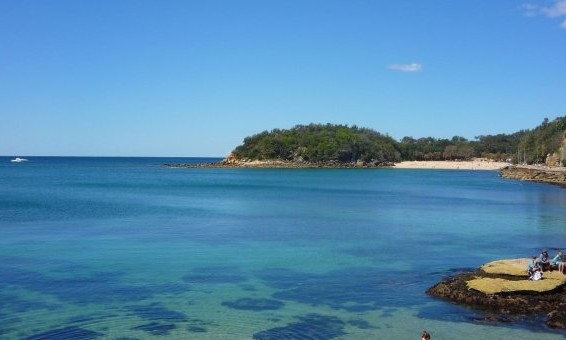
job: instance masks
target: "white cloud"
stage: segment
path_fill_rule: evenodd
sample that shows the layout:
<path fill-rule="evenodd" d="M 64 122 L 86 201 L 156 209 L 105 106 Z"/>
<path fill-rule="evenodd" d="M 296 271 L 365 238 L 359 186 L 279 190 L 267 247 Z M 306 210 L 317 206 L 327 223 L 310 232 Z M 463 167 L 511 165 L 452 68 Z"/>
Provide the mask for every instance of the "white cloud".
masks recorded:
<path fill-rule="evenodd" d="M 422 69 L 422 65 L 417 63 L 413 63 L 409 64 L 394 64 L 388 65 L 388 68 L 392 70 L 404 72 L 420 72 Z"/>
<path fill-rule="evenodd" d="M 552 18 L 556 17 L 565 16 L 566 14 L 566 0 L 556 0 L 553 6 L 549 7 L 541 7 L 541 12 L 545 15 Z"/>
<path fill-rule="evenodd" d="M 566 16 L 566 0 L 552 0 L 552 5 L 546 6 L 530 3 L 523 4 L 522 7 L 525 15 L 530 16 L 535 16 L 540 15 L 545 16 L 551 18 L 557 18 Z M 566 20 L 559 25 L 566 30 Z"/>
<path fill-rule="evenodd" d="M 539 14 L 539 6 L 530 3 L 526 3 L 521 6 L 521 8 L 526 16 L 535 16 Z"/>

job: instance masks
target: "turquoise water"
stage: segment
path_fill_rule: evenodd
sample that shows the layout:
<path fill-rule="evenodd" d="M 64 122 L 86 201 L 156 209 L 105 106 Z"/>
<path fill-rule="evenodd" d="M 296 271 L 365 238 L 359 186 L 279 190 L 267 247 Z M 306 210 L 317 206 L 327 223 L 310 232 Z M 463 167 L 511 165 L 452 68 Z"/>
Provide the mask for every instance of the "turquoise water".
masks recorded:
<path fill-rule="evenodd" d="M 424 328 L 436 339 L 476 337 L 479 332 L 484 339 L 562 339 L 566 333 L 545 329 L 540 315 L 501 324 L 484 322 L 484 313 L 429 297 L 423 292 L 441 278 L 495 259 L 525 257 L 537 253 L 542 248 L 566 247 L 566 190 L 553 186 L 506 180 L 491 171 L 460 171 L 381 169 L 174 169 L 162 167 L 163 163 L 211 161 L 202 159 L 142 158 L 70 158 L 30 157 L 27 163 L 12 164 L 7 157 L 0 158 L 0 339 L 133 339 L 159 338 L 178 339 L 305 339 L 416 339 Z"/>

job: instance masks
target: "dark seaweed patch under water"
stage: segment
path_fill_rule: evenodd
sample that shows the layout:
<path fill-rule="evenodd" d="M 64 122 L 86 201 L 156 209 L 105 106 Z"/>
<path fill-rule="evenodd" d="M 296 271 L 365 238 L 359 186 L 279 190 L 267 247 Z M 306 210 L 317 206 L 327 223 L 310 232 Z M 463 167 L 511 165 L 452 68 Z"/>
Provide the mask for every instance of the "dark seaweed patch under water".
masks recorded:
<path fill-rule="evenodd" d="M 0 282 L 20 287 L 41 293 L 56 296 L 59 300 L 75 303 L 94 303 L 124 301 L 139 301 L 147 299 L 157 294 L 165 292 L 170 293 L 188 290 L 188 286 L 183 286 L 176 284 L 152 285 L 142 285 L 124 284 L 119 281 L 123 273 L 115 272 L 94 272 L 88 275 L 68 275 L 68 277 L 52 277 L 39 272 L 7 266 L 0 265 Z"/>
<path fill-rule="evenodd" d="M 261 298 L 242 298 L 234 301 L 226 301 L 222 302 L 222 305 L 231 308 L 235 309 L 256 311 L 275 310 L 280 309 L 284 306 L 283 302 L 277 300 Z"/>
<path fill-rule="evenodd" d="M 348 321 L 348 324 L 356 327 L 360 329 L 373 329 L 377 328 L 369 323 L 368 321 L 360 319 L 356 319 Z"/>
<path fill-rule="evenodd" d="M 67 340 L 74 340 L 78 339 L 85 340 L 96 339 L 100 337 L 104 336 L 104 334 L 89 330 L 73 326 L 68 327 L 55 329 L 41 333 L 36 334 L 29 337 L 23 338 L 26 340 L 44 340 L 48 339 Z"/>
<path fill-rule="evenodd" d="M 0 293 L 0 311 L 5 312 L 17 313 L 40 309 L 52 310 L 56 310 L 60 305 L 55 304 L 23 299 L 17 296 L 8 294 Z M 2 314 L 0 314 L 0 320 L 4 320 L 4 318 L 1 318 Z M 0 287 L 0 292 L 2 289 Z"/>
<path fill-rule="evenodd" d="M 152 305 L 150 306 L 134 306 L 127 308 L 131 311 L 137 316 L 143 319 L 150 320 L 157 320 L 180 321 L 187 321 L 187 316 L 181 312 L 170 310 L 160 306 L 156 305 Z"/>
<path fill-rule="evenodd" d="M 192 326 L 192 325 L 187 327 L 187 331 L 194 333 L 202 333 L 207 332 L 207 329 L 205 327 L 199 326 Z"/>
<path fill-rule="evenodd" d="M 164 336 L 162 335 L 167 335 L 173 330 L 177 328 L 178 327 L 174 324 L 165 324 L 157 322 L 150 322 L 152 323 L 145 324 L 131 328 L 131 330 L 139 330 L 144 331 L 153 335 Z"/>
<path fill-rule="evenodd" d="M 346 335 L 343 329 L 344 329 L 345 323 L 336 317 L 332 316 L 326 316 L 318 314 L 307 314 L 309 315 L 297 317 L 298 322 L 294 322 L 282 327 L 278 327 L 255 333 L 253 339 L 261 340 L 276 339 L 329 339 Z"/>
<path fill-rule="evenodd" d="M 417 292 L 412 288 L 418 274 L 411 272 L 399 272 L 389 273 L 372 267 L 355 267 L 342 269 L 321 274 L 314 274 L 295 271 L 283 268 L 268 269 L 256 273 L 267 285 L 281 290 L 272 295 L 275 299 L 289 300 L 312 305 L 326 305 L 336 309 L 341 309 L 353 312 L 361 312 L 382 309 L 388 307 L 414 307 L 425 303 L 426 299 L 424 292 Z M 397 297 L 402 294 L 406 297 L 401 300 Z M 396 294 L 390 294 L 394 290 Z M 411 295 L 415 298 L 407 298 Z"/>
<path fill-rule="evenodd" d="M 68 324 L 81 324 L 90 323 L 98 321 L 105 319 L 109 319 L 118 316 L 115 314 L 110 314 L 96 313 L 98 314 L 82 315 L 77 315 L 70 318 L 67 321 Z"/>

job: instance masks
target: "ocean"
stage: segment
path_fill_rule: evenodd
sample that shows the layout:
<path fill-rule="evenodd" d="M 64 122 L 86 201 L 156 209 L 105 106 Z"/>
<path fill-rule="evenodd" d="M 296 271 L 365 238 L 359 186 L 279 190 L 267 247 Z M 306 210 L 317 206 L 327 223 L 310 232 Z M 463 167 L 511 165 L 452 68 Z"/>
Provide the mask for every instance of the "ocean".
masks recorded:
<path fill-rule="evenodd" d="M 427 296 L 425 290 L 446 277 L 496 259 L 527 257 L 539 253 L 542 248 L 566 247 L 566 189 L 554 186 L 503 179 L 494 171 L 371 169 L 189 169 L 163 167 L 165 163 L 211 162 L 219 159 L 189 158 L 125 158 L 29 157 L 29 162 L 11 163 L 9 157 L 0 157 L 0 339 L 334 339 L 418 339 L 422 330 L 427 329 L 434 339 L 480 338 L 487 339 L 563 339 L 566 333 L 545 328 L 543 316 L 531 316 L 507 323 L 493 323 L 484 312 Z"/>

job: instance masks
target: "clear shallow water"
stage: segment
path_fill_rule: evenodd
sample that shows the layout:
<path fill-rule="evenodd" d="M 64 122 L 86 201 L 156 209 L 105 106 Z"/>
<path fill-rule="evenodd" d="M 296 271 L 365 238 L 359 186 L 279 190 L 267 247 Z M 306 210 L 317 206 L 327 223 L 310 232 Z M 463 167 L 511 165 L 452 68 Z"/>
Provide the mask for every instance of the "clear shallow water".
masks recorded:
<path fill-rule="evenodd" d="M 426 328 L 437 339 L 476 337 L 478 332 L 485 339 L 537 338 L 542 339 L 564 338 L 564 333 L 547 330 L 536 316 L 513 324 L 495 325 L 480 321 L 483 313 L 425 296 L 425 290 L 442 278 L 464 268 L 474 268 L 493 259 L 523 257 L 535 254 L 543 247 L 566 247 L 566 190 L 558 187 L 500 179 L 496 172 L 381 169 L 377 170 L 311 169 L 173 169 L 161 167 L 164 163 L 204 161 L 200 159 L 142 158 L 68 158 L 30 157 L 27 163 L 11 164 L 8 158 L 0 158 L 0 339 L 40 338 L 132 338 L 277 339 L 286 335 L 295 338 L 414 339 Z"/>

